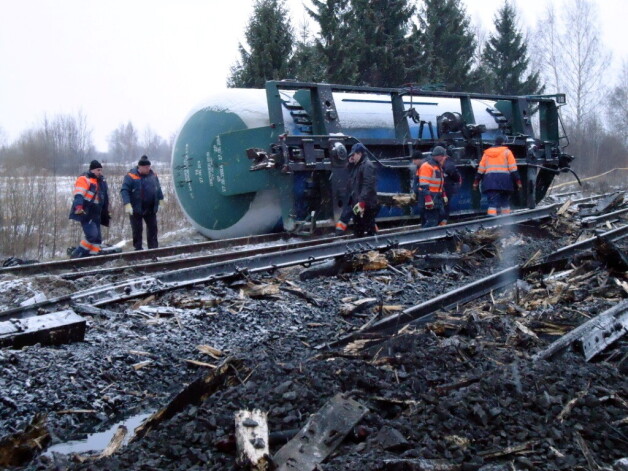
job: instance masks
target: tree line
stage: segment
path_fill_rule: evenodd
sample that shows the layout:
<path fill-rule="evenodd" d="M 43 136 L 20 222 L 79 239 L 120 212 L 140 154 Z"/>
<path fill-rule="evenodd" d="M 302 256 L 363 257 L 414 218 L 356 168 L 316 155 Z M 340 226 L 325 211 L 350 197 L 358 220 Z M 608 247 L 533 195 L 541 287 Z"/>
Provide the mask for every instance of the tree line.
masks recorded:
<path fill-rule="evenodd" d="M 488 34 L 481 29 L 473 27 L 462 0 L 310 0 L 306 10 L 311 22 L 306 21 L 297 28 L 288 13 L 285 0 L 255 0 L 253 12 L 245 30 L 245 43 L 239 45 L 238 57 L 227 80 L 228 87 L 259 88 L 268 80 L 296 79 L 300 81 L 388 87 L 410 85 L 425 89 L 523 95 L 566 93 L 568 100 L 561 112 L 570 144 L 567 151 L 579 157 L 574 164 L 576 170 L 589 175 L 611 167 L 628 167 L 628 135 L 625 131 L 628 120 L 628 59 L 616 78 L 608 74 L 612 59 L 601 40 L 595 1 L 591 0 L 562 0 L 557 9 L 551 3 L 530 31 L 523 30 L 515 4 L 508 0 L 495 12 L 493 28 Z M 148 128 L 142 133 L 130 122 L 121 125 L 109 134 L 107 153 L 96 152 L 85 114 L 45 117 L 40 124 L 26 131 L 10 145 L 0 128 L 0 170 L 11 171 L 33 168 L 56 175 L 77 174 L 93 157 L 114 163 L 131 161 L 145 153 L 157 162 L 170 160 L 173 138 L 163 139 Z"/>
<path fill-rule="evenodd" d="M 167 140 L 158 135 L 148 127 L 142 133 L 130 121 L 125 124 L 121 124 L 108 135 L 108 151 L 99 153 L 95 148 L 90 127 L 86 117 L 81 111 L 76 114 L 60 114 L 50 117 L 44 117 L 40 123 L 22 133 L 16 141 L 9 144 L 0 128 L 0 173 L 10 174 L 31 173 L 34 167 L 40 175 L 74 175 L 84 170 L 85 164 L 94 159 L 98 159 L 108 163 L 126 163 L 137 160 L 142 154 L 150 155 L 151 161 L 169 162 L 171 156 L 174 136 Z"/>
<path fill-rule="evenodd" d="M 383 87 L 392 87 L 411 84 L 419 88 L 499 94 L 528 95 L 566 93 L 568 103 L 561 110 L 570 144 L 567 151 L 579 157 L 574 164 L 575 170 L 590 174 L 614 167 L 628 167 L 628 136 L 626 132 L 628 84 L 628 63 L 625 59 L 619 77 L 608 76 L 612 57 L 601 41 L 595 1 L 589 0 L 563 0 L 556 8 L 550 3 L 531 31 L 523 31 L 515 4 L 508 0 L 495 12 L 492 31 L 487 34 L 479 28 L 474 28 L 461 0 L 311 0 L 305 11 L 316 27 L 312 33 L 309 22 L 304 22 L 296 32 L 284 0 L 256 0 L 253 12 L 245 31 L 246 44 L 239 44 L 239 58 L 232 67 L 227 83 L 228 87 L 259 88 L 268 80 L 294 79 L 300 81 Z"/>

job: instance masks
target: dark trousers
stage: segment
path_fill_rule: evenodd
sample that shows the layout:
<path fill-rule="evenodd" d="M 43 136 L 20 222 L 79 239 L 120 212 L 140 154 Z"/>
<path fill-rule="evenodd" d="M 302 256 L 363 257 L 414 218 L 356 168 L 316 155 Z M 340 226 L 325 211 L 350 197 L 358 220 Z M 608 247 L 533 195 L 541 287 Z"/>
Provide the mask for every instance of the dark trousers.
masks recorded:
<path fill-rule="evenodd" d="M 498 190 L 488 190 L 484 193 L 486 193 L 488 204 L 487 214 L 492 216 L 500 214 L 511 214 L 510 203 L 510 197 L 512 192 L 508 191 Z"/>
<path fill-rule="evenodd" d="M 376 231 L 375 219 L 379 208 L 375 207 L 366 207 L 364 212 L 361 216 L 359 215 L 353 215 L 354 225 L 354 233 L 356 237 L 372 236 L 376 234 L 377 230 Z"/>
<path fill-rule="evenodd" d="M 81 222 L 84 236 L 79 245 L 72 253 L 72 258 L 79 258 L 98 254 L 100 250 L 100 246 L 102 242 L 101 229 L 100 223 L 92 220 Z"/>
<path fill-rule="evenodd" d="M 129 216 L 132 230 L 133 240 L 133 245 L 136 250 L 142 250 L 143 220 L 146 224 L 147 238 L 147 244 L 149 249 L 158 248 L 158 239 L 157 216 L 155 213 L 140 215 L 142 214 L 134 214 Z"/>
<path fill-rule="evenodd" d="M 445 186 L 445 193 L 448 198 L 448 203 L 443 205 L 443 216 L 445 221 L 449 220 L 450 212 L 450 206 L 452 201 L 454 197 L 458 192 L 459 185 L 453 186 L 447 186 L 447 183 Z"/>
<path fill-rule="evenodd" d="M 419 211 L 423 228 L 435 227 L 442 221 L 446 219 L 443 199 L 440 194 L 432 193 L 432 199 L 434 203 L 434 208 L 429 210 L 425 208 L 425 198 L 423 194 L 419 193 L 417 198 Z"/>
<path fill-rule="evenodd" d="M 343 209 L 340 217 L 339 222 L 336 226 L 336 232 L 338 236 L 343 233 L 351 220 L 353 219 L 354 227 L 354 234 L 359 237 L 375 235 L 377 231 L 375 220 L 379 207 L 367 207 L 362 216 L 355 215 L 353 211 L 353 205 L 347 204 Z"/>

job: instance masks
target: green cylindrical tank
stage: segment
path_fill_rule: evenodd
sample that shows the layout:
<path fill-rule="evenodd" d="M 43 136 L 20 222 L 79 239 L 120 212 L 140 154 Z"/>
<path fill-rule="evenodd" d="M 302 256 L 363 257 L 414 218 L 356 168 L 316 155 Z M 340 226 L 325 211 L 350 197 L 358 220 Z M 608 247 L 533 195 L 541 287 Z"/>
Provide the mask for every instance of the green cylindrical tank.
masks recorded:
<path fill-rule="evenodd" d="M 175 141 L 172 158 L 173 179 L 177 198 L 185 214 L 201 233 L 212 239 L 236 237 L 269 232 L 277 225 L 281 218 L 278 190 L 268 183 L 269 177 L 267 172 L 252 174 L 249 170 L 250 163 L 243 152 L 249 146 L 252 136 L 244 131 L 255 128 L 265 129 L 269 124 L 265 94 L 260 90 L 226 89 L 209 97 L 206 102 L 194 108 L 186 119 Z M 248 185 L 243 194 L 228 181 Z M 262 138 L 262 143 L 265 148 L 270 142 Z"/>
<path fill-rule="evenodd" d="M 267 91 L 263 89 L 225 89 L 216 92 L 192 110 L 186 119 L 175 141 L 172 159 L 173 179 L 177 198 L 184 213 L 201 233 L 212 239 L 238 237 L 271 232 L 275 228 L 291 229 L 290 223 L 295 219 L 295 207 L 306 198 L 303 179 L 305 172 L 283 173 L 277 167 L 251 172 L 251 162 L 247 156 L 247 149 L 256 148 L 268 152 L 272 144 L 277 143 L 279 134 L 284 132 L 295 136 L 313 134 L 313 129 L 307 123 L 312 117 L 311 103 L 293 90 L 283 91 L 272 98 L 281 101 L 281 117 L 275 116 L 274 120 L 282 122 L 278 127 L 270 123 Z M 396 137 L 390 95 L 338 91 L 333 96 L 343 133 L 356 139 L 389 140 Z M 415 108 L 425 122 L 436 123 L 439 116 L 446 112 L 462 112 L 460 99 L 453 97 L 406 97 L 405 106 Z M 497 125 L 492 115 L 486 111 L 495 103 L 482 100 L 470 100 L 477 124 L 484 124 L 489 132 L 496 132 Z M 416 137 L 420 131 L 418 123 L 409 120 L 411 135 Z M 387 183 L 383 175 L 380 183 L 386 188 Z M 423 138 L 427 137 L 428 126 L 423 129 Z M 394 188 L 383 191 L 401 191 Z"/>

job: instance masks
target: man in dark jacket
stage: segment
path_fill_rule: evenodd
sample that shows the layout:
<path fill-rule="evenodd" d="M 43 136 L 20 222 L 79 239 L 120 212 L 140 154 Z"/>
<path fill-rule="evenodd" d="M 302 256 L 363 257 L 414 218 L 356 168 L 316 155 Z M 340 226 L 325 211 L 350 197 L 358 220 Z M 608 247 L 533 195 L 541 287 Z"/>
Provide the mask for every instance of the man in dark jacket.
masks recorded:
<path fill-rule="evenodd" d="M 349 183 L 348 187 L 349 197 L 339 222 L 336 227 L 336 234 L 341 235 L 352 217 L 354 224 L 354 234 L 358 237 L 374 235 L 377 231 L 375 220 L 378 210 L 376 184 L 376 174 L 374 166 L 366 156 L 367 150 L 363 144 L 359 143 L 353 145 L 349 155 Z M 345 227 L 338 227 L 341 223 Z"/>
<path fill-rule="evenodd" d="M 69 219 L 75 220 L 81 223 L 84 235 L 79 245 L 71 254 L 71 258 L 77 258 L 99 254 L 101 250 L 102 238 L 100 225 L 108 226 L 110 217 L 109 212 L 109 203 L 107 183 L 102 173 L 104 168 L 96 159 L 90 163 L 89 171 L 79 176 L 75 183 L 73 200 L 70 212 Z"/>
<path fill-rule="evenodd" d="M 450 209 L 450 205 L 453 198 L 458 192 L 462 183 L 462 177 L 456 166 L 456 165 L 451 156 L 447 155 L 443 164 L 444 186 L 444 193 L 446 196 L 447 201 L 444 205 L 443 211 L 444 213 L 444 218 L 441 222 L 441 225 L 445 225 L 449 219 Z"/>
<path fill-rule="evenodd" d="M 133 238 L 133 245 L 136 250 L 142 250 L 143 220 L 146 224 L 147 234 L 147 244 L 149 249 L 158 247 L 157 213 L 160 205 L 164 198 L 157 174 L 151 168 L 151 163 L 146 155 L 142 155 L 136 168 L 131 169 L 124 178 L 121 189 L 121 194 L 126 214 L 129 214 Z"/>

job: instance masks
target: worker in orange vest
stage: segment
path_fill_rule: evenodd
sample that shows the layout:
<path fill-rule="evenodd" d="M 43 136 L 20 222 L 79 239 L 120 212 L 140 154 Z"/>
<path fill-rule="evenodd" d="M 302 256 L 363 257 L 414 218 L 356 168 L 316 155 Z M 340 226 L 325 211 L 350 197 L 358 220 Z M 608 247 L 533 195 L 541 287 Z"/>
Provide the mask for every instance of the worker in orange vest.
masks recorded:
<path fill-rule="evenodd" d="M 510 204 L 510 197 L 516 187 L 518 190 L 522 190 L 522 184 L 514 155 L 509 148 L 503 145 L 504 141 L 504 136 L 497 136 L 495 139 L 495 145 L 485 150 L 479 165 L 473 186 L 474 191 L 478 189 L 480 182 L 482 182 L 482 192 L 487 195 L 488 203 L 487 215 L 494 216 L 501 214 L 506 215 L 511 213 Z"/>
<path fill-rule="evenodd" d="M 96 160 L 92 160 L 89 167 L 89 171 L 79 176 L 75 182 L 74 191 L 74 197 L 70 212 L 69 219 L 75 220 L 81 223 L 84 234 L 84 238 L 71 254 L 71 258 L 77 258 L 99 254 L 101 250 L 102 239 L 101 230 L 101 225 L 108 226 L 110 218 L 109 211 L 109 200 L 107 183 L 103 175 L 103 166 Z"/>
<path fill-rule="evenodd" d="M 444 190 L 444 184 L 443 165 L 446 158 L 446 151 L 442 146 L 437 146 L 432 150 L 431 157 L 420 166 L 417 171 L 417 199 L 422 222 L 422 227 L 426 228 L 435 226 L 444 221 L 444 207 L 448 202 L 447 196 Z"/>

